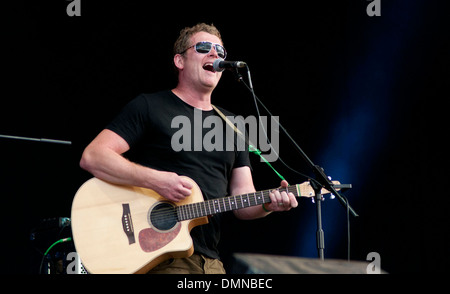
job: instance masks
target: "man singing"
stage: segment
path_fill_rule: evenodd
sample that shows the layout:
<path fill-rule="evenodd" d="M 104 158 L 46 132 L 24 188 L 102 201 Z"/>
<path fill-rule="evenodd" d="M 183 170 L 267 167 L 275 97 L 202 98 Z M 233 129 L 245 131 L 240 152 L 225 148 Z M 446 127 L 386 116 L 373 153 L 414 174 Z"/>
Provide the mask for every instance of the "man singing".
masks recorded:
<path fill-rule="evenodd" d="M 171 145 L 171 138 L 177 130 L 172 127 L 171 123 L 174 118 L 181 115 L 194 121 L 194 111 L 201 111 L 203 120 L 212 115 L 218 115 L 211 105 L 211 95 L 223 73 L 214 71 L 213 62 L 219 58 L 225 59 L 227 54 L 222 41 L 220 33 L 215 26 L 202 23 L 183 29 L 175 43 L 173 61 L 178 73 L 178 83 L 176 88 L 151 94 L 141 94 L 129 103 L 121 112 L 84 150 L 80 163 L 81 167 L 100 179 L 117 184 L 131 185 L 152 189 L 170 201 L 177 202 L 190 195 L 192 184 L 181 176 L 187 176 L 193 179 L 199 186 L 205 199 L 210 199 L 255 192 L 252 178 L 248 150 L 231 150 L 224 148 L 220 150 L 206 151 L 187 150 L 175 151 Z M 220 235 L 221 218 L 219 214 L 211 218 L 208 224 L 195 227 L 191 230 L 194 246 L 194 253 L 191 257 L 166 260 L 148 272 L 150 273 L 196 273 L 225 273 L 217 248 Z M 240 219 L 254 219 L 264 217 L 274 211 L 286 211 L 298 205 L 293 194 L 274 190 L 270 195 L 271 202 L 258 206 L 243 208 L 233 212 Z M 282 180 L 281 187 L 287 187 L 288 183 Z M 234 115 L 221 109 L 227 115 Z M 191 140 L 194 145 L 194 133 Z"/>

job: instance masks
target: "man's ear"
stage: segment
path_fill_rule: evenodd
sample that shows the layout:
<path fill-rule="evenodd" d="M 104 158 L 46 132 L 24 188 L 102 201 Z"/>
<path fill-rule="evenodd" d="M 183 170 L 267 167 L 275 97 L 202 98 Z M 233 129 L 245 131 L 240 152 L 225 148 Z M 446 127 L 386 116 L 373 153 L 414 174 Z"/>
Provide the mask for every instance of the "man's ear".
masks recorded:
<path fill-rule="evenodd" d="M 179 69 L 183 69 L 184 67 L 184 57 L 180 54 L 176 54 L 174 57 L 174 63 L 175 67 Z"/>

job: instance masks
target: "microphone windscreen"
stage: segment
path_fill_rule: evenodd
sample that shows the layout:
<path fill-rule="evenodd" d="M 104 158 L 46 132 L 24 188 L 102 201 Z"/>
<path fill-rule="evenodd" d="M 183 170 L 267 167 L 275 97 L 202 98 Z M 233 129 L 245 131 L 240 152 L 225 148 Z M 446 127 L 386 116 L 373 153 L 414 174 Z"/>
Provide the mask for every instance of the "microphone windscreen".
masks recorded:
<path fill-rule="evenodd" d="M 218 58 L 220 59 L 216 59 L 213 63 L 213 67 L 214 71 L 219 72 L 225 71 L 223 70 L 225 69 L 220 67 L 220 62 L 221 62 L 225 59 Z"/>

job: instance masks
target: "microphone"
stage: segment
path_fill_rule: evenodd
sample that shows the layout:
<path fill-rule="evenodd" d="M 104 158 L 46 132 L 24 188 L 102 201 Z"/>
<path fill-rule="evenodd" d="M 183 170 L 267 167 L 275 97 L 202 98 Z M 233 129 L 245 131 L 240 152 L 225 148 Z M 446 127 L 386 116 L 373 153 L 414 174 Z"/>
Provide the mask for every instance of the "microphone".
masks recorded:
<path fill-rule="evenodd" d="M 214 61 L 213 66 L 214 71 L 219 72 L 225 71 L 224 70 L 224 69 L 241 68 L 245 67 L 246 65 L 246 63 L 242 61 L 224 61 L 224 60 L 219 58 Z"/>

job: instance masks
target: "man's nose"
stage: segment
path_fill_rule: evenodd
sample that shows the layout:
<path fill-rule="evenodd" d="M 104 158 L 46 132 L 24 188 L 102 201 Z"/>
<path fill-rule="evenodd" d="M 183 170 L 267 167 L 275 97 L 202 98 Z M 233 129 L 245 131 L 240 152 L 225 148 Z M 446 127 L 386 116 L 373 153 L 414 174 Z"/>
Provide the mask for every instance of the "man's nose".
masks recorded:
<path fill-rule="evenodd" d="M 209 56 L 216 57 L 214 58 L 219 58 L 218 54 L 216 50 L 215 46 L 213 46 L 210 51 L 209 54 Z"/>

